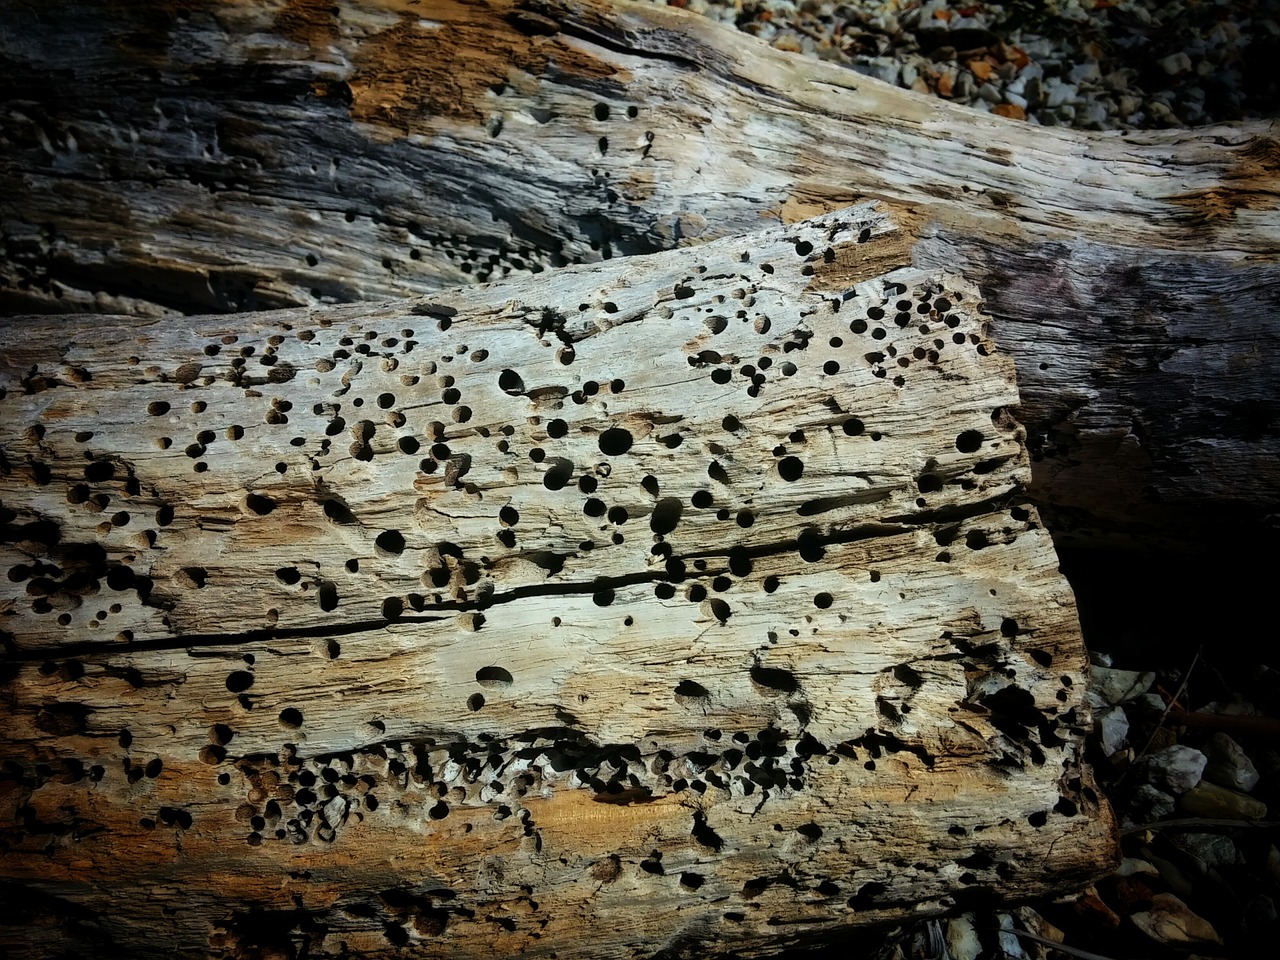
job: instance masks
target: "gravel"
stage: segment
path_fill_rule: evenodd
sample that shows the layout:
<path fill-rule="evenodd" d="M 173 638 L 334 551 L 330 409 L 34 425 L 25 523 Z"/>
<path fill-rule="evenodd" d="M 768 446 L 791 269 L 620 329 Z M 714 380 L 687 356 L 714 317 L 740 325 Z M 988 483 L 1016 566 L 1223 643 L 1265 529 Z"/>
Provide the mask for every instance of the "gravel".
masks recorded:
<path fill-rule="evenodd" d="M 780 49 L 837 62 L 884 81 L 1030 123 L 1102 130 L 1189 126 L 1273 116 L 1280 112 L 1280 0 L 1014 0 L 998 4 L 963 0 L 858 0 L 842 3 L 819 0 L 651 0 L 728 22 Z"/>

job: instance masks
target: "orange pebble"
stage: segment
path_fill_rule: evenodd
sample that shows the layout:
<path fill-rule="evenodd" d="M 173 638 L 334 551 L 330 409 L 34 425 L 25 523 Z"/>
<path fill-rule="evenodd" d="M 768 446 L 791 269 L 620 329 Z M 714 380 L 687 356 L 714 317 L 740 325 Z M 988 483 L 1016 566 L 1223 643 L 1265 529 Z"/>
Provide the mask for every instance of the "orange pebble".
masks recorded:
<path fill-rule="evenodd" d="M 992 112 L 998 115 L 1009 119 L 1022 120 L 1026 120 L 1026 113 L 1023 108 L 1015 104 L 1002 103 L 994 106 Z"/>

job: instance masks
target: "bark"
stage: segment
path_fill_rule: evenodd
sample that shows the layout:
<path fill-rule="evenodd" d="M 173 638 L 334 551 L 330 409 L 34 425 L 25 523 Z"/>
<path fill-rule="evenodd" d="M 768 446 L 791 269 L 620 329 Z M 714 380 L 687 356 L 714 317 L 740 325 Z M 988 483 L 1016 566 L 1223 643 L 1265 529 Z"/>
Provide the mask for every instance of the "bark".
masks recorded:
<path fill-rule="evenodd" d="M 0 681 L 0 869 L 9 916 L 0 943 L 9 956 L 395 956 L 408 946 L 421 956 L 747 956 L 838 938 L 864 925 L 1073 888 L 1111 867 L 1115 827 L 1082 762 L 1086 665 L 1073 602 L 1045 530 L 1019 495 L 1030 474 L 1012 361 L 992 345 L 978 291 L 958 274 L 896 266 L 906 232 L 873 204 L 752 237 L 443 293 L 429 300 L 178 319 L 66 317 L 24 320 L 0 344 L 0 607 L 5 615 Z"/>
<path fill-rule="evenodd" d="M 961 264 L 991 305 L 995 338 L 1016 358 L 1035 470 L 1033 497 L 1051 511 L 1058 541 L 1190 544 L 1263 522 L 1280 508 L 1277 340 L 1280 150 L 1274 121 L 1146 133 L 1092 134 L 1022 125 L 895 89 L 835 66 L 787 55 L 702 19 L 658 7 L 536 0 L 232 3 L 17 2 L 5 4 L 0 45 L 11 87 L 0 155 L 3 301 L 10 310 L 203 311 L 249 309 L 414 295 L 457 283 L 687 245 L 875 197 L 894 203 L 911 227 L 907 253 L 918 266 Z"/>

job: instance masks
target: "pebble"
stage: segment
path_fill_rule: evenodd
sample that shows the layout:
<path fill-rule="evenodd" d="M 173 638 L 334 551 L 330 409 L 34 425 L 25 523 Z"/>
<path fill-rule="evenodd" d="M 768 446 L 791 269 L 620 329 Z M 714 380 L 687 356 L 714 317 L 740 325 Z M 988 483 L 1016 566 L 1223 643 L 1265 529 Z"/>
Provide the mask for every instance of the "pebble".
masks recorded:
<path fill-rule="evenodd" d="M 1077 96 L 1077 89 L 1072 85 L 1065 83 L 1060 79 L 1055 77 L 1050 77 L 1045 84 L 1046 97 L 1045 106 L 1051 109 L 1057 108 L 1067 104 Z"/>
<path fill-rule="evenodd" d="M 1177 894 L 1184 897 L 1191 897 L 1194 891 L 1194 884 L 1191 878 L 1178 866 L 1171 861 L 1152 852 L 1149 847 L 1144 847 L 1142 852 L 1145 858 L 1156 868 L 1161 879 L 1169 888 Z"/>
<path fill-rule="evenodd" d="M 1244 861 L 1235 843 L 1227 836 L 1219 834 L 1186 832 L 1177 834 L 1172 837 L 1173 844 L 1200 864 L 1202 868 L 1212 868 L 1216 869 L 1241 865 Z"/>
<path fill-rule="evenodd" d="M 1257 786 L 1260 777 L 1256 767 L 1237 742 L 1225 733 L 1216 733 L 1210 740 L 1206 750 L 1208 761 L 1204 771 L 1204 778 L 1220 786 L 1247 793 Z"/>
<path fill-rule="evenodd" d="M 1154 876 L 1159 876 L 1159 870 L 1148 861 L 1140 858 L 1125 857 L 1115 871 L 1115 875 L 1121 877 L 1128 877 L 1137 875 Z"/>
<path fill-rule="evenodd" d="M 1021 940 L 1012 932 L 1015 928 L 1013 917 L 1005 913 L 997 914 L 999 929 L 997 936 L 997 941 L 1003 956 L 1009 960 L 1025 960 L 1026 955 L 1023 949 Z"/>
<path fill-rule="evenodd" d="M 1150 784 L 1142 784 L 1134 791 L 1130 805 L 1135 821 L 1149 822 L 1169 817 L 1176 809 L 1176 800 L 1174 796 L 1158 789 Z"/>
<path fill-rule="evenodd" d="M 1209 923 L 1190 909 L 1180 898 L 1168 893 L 1156 893 L 1151 899 L 1150 909 L 1131 915 L 1131 922 L 1141 931 L 1153 940 L 1162 944 L 1187 944 L 1222 943 L 1221 938 Z"/>
<path fill-rule="evenodd" d="M 1266 868 L 1273 881 L 1280 884 L 1280 850 L 1274 844 L 1269 847 L 1266 859 Z"/>
<path fill-rule="evenodd" d="M 946 939 L 947 947 L 952 960 L 975 960 L 982 951 L 983 947 L 971 914 L 963 914 L 952 919 L 947 923 Z"/>
<path fill-rule="evenodd" d="M 1150 671 L 1142 672 L 1095 666 L 1091 668 L 1088 698 L 1091 704 L 1096 708 L 1119 704 L 1144 695 L 1155 681 L 1155 673 Z M 1062 90 L 1061 85 L 1057 87 L 1046 87 L 1049 91 L 1049 106 L 1055 106 L 1054 90 Z M 1058 96 L 1058 106 L 1065 105 L 1065 100 Z M 1058 81 L 1050 80 L 1050 85 Z"/>
<path fill-rule="evenodd" d="M 1070 83 L 1077 86 L 1094 83 L 1101 79 L 1101 73 L 1097 61 L 1087 61 L 1074 65 L 1067 74 Z"/>
<path fill-rule="evenodd" d="M 1076 120 L 1078 125 L 1090 128 L 1100 128 L 1106 124 L 1109 116 L 1106 101 L 1098 100 L 1093 100 L 1088 102 L 1076 111 Z"/>
<path fill-rule="evenodd" d="M 1105 756 L 1111 757 L 1126 745 L 1129 728 L 1129 720 L 1123 709 L 1118 705 L 1097 713 L 1094 717 L 1095 729 L 1098 735 L 1101 748 Z"/>
<path fill-rule="evenodd" d="M 1200 750 L 1181 744 L 1175 744 L 1148 755 L 1139 762 L 1138 766 L 1149 782 L 1158 788 L 1174 794 L 1183 794 L 1199 784 L 1207 761 L 1206 757 Z"/>
<path fill-rule="evenodd" d="M 1179 804 L 1181 811 L 1189 815 L 1217 819 L 1229 819 L 1252 820 L 1265 818 L 1267 811 L 1267 804 L 1245 794 L 1236 792 L 1206 781 L 1201 781 L 1181 797 Z"/>
<path fill-rule="evenodd" d="M 1116 129 L 1158 128 L 1191 121 L 1207 123 L 1274 115 L 1280 92 L 1276 71 L 1253 66 L 1267 61 L 1280 27 L 1255 0 L 1200 2 L 1185 0 L 1064 0 L 1053 3 L 909 3 L 863 0 L 647 0 L 652 3 L 676 6 L 727 23 L 779 48 L 836 62 L 908 89 L 924 89 L 981 110 L 1003 102 L 1023 106 L 1007 98 L 1008 88 L 1034 69 L 1061 83 L 1045 102 L 1016 89 L 1011 92 L 1026 99 L 1025 120 L 1046 125 L 1064 122 L 1087 128 Z M 958 61 L 959 75 L 942 84 L 927 82 L 941 63 Z M 1105 89 L 1121 109 L 1092 106 Z M 983 84 L 994 83 L 1000 96 L 994 99 L 981 93 Z"/>

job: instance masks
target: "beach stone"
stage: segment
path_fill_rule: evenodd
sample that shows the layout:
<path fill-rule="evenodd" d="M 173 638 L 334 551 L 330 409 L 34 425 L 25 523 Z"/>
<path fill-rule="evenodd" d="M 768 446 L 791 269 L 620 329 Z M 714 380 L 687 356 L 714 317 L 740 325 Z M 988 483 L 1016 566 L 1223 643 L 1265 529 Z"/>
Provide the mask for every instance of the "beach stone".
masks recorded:
<path fill-rule="evenodd" d="M 1151 899 L 1151 905 L 1148 910 L 1133 914 L 1130 919 L 1134 926 L 1157 943 L 1170 944 L 1222 943 L 1221 938 L 1211 924 L 1195 913 L 1179 898 L 1169 893 L 1157 893 Z"/>
<path fill-rule="evenodd" d="M 1144 847 L 1142 853 L 1145 858 L 1155 866 L 1161 879 L 1167 887 L 1180 897 L 1191 897 L 1194 892 L 1194 883 L 1191 877 L 1172 861 L 1156 854 L 1148 847 Z"/>
<path fill-rule="evenodd" d="M 1138 763 L 1140 771 L 1152 785 L 1174 794 L 1182 794 L 1199 784 L 1208 759 L 1200 750 L 1181 744 L 1176 744 L 1150 754 Z"/>
<path fill-rule="evenodd" d="M 1076 117 L 1077 123 L 1086 126 L 1100 126 L 1106 123 L 1109 115 L 1105 101 L 1099 100 L 1090 100 L 1077 108 Z"/>
<path fill-rule="evenodd" d="M 1137 822 L 1147 822 L 1167 818 L 1174 812 L 1176 805 L 1175 797 L 1149 784 L 1143 784 L 1134 791 L 1130 803 L 1131 810 Z"/>
<path fill-rule="evenodd" d="M 1216 819 L 1256 820 L 1264 818 L 1267 813 L 1267 805 L 1253 797 L 1227 789 L 1206 781 L 1201 781 L 1181 797 L 1179 808 L 1188 815 Z"/>
<path fill-rule="evenodd" d="M 1100 744 L 1104 755 L 1110 757 L 1117 753 L 1126 744 L 1129 727 L 1129 720 L 1121 707 L 1115 706 L 1095 714 L 1094 721 Z"/>
<path fill-rule="evenodd" d="M 1208 759 L 1204 772 L 1204 778 L 1220 786 L 1247 793 L 1257 786 L 1260 776 L 1254 764 L 1237 742 L 1225 733 L 1218 732 L 1210 739 L 1206 752 Z"/>
<path fill-rule="evenodd" d="M 1071 83 L 1078 86 L 1084 84 L 1092 84 L 1101 79 L 1100 69 L 1096 61 L 1088 60 L 1072 67 L 1068 74 L 1068 78 Z"/>
<path fill-rule="evenodd" d="M 1142 672 L 1095 666 L 1091 668 L 1090 677 L 1089 701 L 1095 708 L 1099 708 L 1119 704 L 1145 694 L 1155 680 L 1155 673 L 1150 671 Z"/>
<path fill-rule="evenodd" d="M 1144 859 L 1132 857 L 1125 857 L 1115 871 L 1115 875 L 1121 877 L 1128 877 L 1137 875 L 1154 876 L 1159 876 L 1159 871 L 1154 865 Z"/>
<path fill-rule="evenodd" d="M 1280 883 L 1280 850 L 1274 844 L 1269 847 L 1266 859 L 1266 868 L 1273 881 Z"/>
<path fill-rule="evenodd" d="M 1078 92 L 1074 85 L 1063 83 L 1059 78 L 1051 77 L 1045 82 L 1046 100 L 1046 106 L 1052 109 L 1065 105 L 1076 98 Z"/>
<path fill-rule="evenodd" d="M 946 935 L 947 948 L 953 960 L 975 960 L 982 951 L 983 947 L 971 914 L 963 914 L 948 921 Z"/>
<path fill-rule="evenodd" d="M 1172 836 L 1172 843 L 1185 853 L 1200 863 L 1203 867 L 1216 869 L 1241 865 L 1243 859 L 1235 843 L 1228 837 L 1222 834 L 1200 833 L 1183 833 Z"/>

